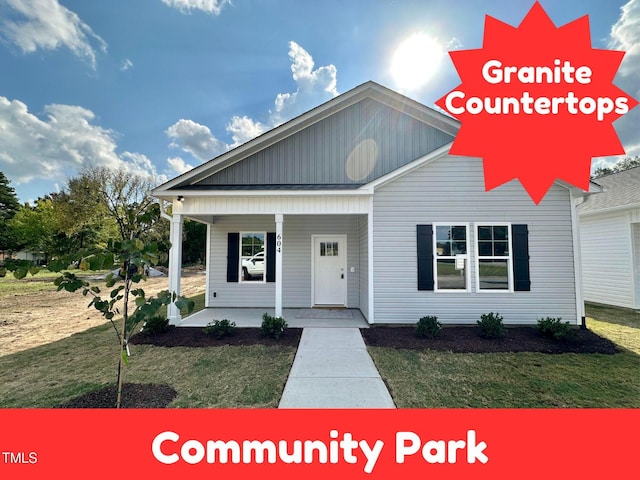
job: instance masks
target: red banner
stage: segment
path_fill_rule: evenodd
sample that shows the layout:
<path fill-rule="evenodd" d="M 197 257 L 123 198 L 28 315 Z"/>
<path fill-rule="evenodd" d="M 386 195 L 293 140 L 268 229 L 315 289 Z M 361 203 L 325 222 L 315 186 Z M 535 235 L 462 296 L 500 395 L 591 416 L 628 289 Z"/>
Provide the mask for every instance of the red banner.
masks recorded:
<path fill-rule="evenodd" d="M 450 479 L 557 478 L 565 473 L 572 478 L 607 478 L 614 472 L 637 471 L 637 433 L 640 429 L 640 410 L 119 410 L 0 410 L 0 479 L 81 478 L 121 478 L 140 474 L 145 478 L 222 478 L 335 479 L 444 478 Z"/>

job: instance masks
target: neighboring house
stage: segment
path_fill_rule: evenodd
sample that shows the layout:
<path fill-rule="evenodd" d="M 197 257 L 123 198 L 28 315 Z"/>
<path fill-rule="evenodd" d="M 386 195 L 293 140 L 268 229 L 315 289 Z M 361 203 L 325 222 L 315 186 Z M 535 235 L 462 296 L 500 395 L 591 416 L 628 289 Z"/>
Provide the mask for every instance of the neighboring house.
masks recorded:
<path fill-rule="evenodd" d="M 576 200 L 585 193 L 557 181 L 537 207 L 516 180 L 486 193 L 484 187 L 482 159 L 448 155 L 460 122 L 375 83 L 368 82 L 156 188 L 153 195 L 173 204 L 171 221 L 170 290 L 179 290 L 180 243 L 183 218 L 190 218 L 207 224 L 207 254 L 206 307 L 273 307 L 277 316 L 284 308 L 339 307 L 359 309 L 369 323 L 414 324 L 421 316 L 436 315 L 444 324 L 475 324 L 482 313 L 499 312 L 508 324 L 535 324 L 539 317 L 554 316 L 578 325 L 583 317 L 583 305 L 578 283 Z M 243 268 L 262 250 L 266 255 L 264 275 L 243 275 Z M 179 312 L 171 305 L 169 316 L 172 322 L 180 321 Z"/>
<path fill-rule="evenodd" d="M 640 309 L 640 166 L 631 169 L 597 178 L 593 181 L 604 188 L 604 192 L 587 198 L 583 204 L 579 206 L 580 231 L 584 296 L 586 301 L 636 309 Z"/>
<path fill-rule="evenodd" d="M 16 259 L 23 260 L 27 260 L 33 262 L 37 264 L 41 264 L 45 262 L 46 258 L 44 254 L 45 253 L 28 250 L 21 250 L 13 253 L 12 257 Z"/>

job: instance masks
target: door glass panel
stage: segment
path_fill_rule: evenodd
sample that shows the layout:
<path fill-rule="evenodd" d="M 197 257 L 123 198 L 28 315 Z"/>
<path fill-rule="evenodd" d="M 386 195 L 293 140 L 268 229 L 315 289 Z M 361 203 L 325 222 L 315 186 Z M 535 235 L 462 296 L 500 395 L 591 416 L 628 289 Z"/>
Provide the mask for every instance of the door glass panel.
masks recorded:
<path fill-rule="evenodd" d="M 328 256 L 337 256 L 339 255 L 338 250 L 338 242 L 320 242 L 320 255 L 321 257 Z"/>

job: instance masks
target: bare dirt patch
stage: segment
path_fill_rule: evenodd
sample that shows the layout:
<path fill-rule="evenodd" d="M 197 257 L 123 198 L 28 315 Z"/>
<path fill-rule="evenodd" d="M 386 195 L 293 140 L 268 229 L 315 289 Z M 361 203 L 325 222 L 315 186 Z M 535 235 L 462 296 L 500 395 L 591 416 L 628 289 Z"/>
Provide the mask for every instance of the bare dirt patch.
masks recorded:
<path fill-rule="evenodd" d="M 90 300 L 79 292 L 71 293 L 63 291 L 57 292 L 51 280 L 51 288 L 41 292 L 21 292 L 0 296 L 0 356 L 17 352 L 55 341 L 92 327 L 104 324 L 106 320 L 94 309 L 86 308 Z M 183 271 L 181 285 L 181 294 L 189 297 L 205 292 L 205 276 L 202 270 L 187 269 Z M 168 277 L 154 277 L 141 284 L 147 296 L 154 295 L 168 287 Z M 29 278 L 15 282 L 43 281 Z"/>

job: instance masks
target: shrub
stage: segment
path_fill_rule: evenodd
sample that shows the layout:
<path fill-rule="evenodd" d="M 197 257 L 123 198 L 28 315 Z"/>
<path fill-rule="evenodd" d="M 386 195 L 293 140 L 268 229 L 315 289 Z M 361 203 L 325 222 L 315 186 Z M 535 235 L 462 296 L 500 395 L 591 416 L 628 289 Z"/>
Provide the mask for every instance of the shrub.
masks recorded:
<path fill-rule="evenodd" d="M 426 316 L 421 318 L 417 323 L 415 332 L 418 337 L 423 338 L 427 338 L 431 339 L 441 335 L 442 327 L 436 316 Z"/>
<path fill-rule="evenodd" d="M 152 334 L 157 334 L 166 333 L 169 329 L 169 320 L 162 316 L 157 316 L 149 318 L 143 325 L 142 330 L 143 333 Z"/>
<path fill-rule="evenodd" d="M 561 340 L 566 339 L 575 334 L 575 330 L 572 327 L 569 322 L 561 322 L 561 318 L 547 317 L 546 318 L 538 320 L 538 331 L 544 336 L 556 340 Z"/>
<path fill-rule="evenodd" d="M 268 314 L 269 313 L 264 313 L 262 322 L 261 329 L 262 334 L 272 338 L 277 339 L 283 334 L 288 325 L 285 320 L 281 317 L 274 317 Z"/>
<path fill-rule="evenodd" d="M 226 319 L 221 320 L 215 320 L 211 322 L 204 328 L 204 332 L 208 335 L 212 336 L 217 339 L 221 339 L 225 337 L 230 336 L 234 331 L 236 327 L 235 322 L 230 322 Z"/>
<path fill-rule="evenodd" d="M 477 323 L 480 329 L 480 336 L 484 338 L 493 339 L 498 338 L 504 335 L 506 329 L 502 321 L 503 317 L 498 313 L 491 312 L 488 314 L 482 314 L 480 319 Z"/>

